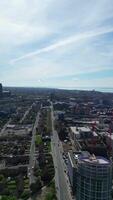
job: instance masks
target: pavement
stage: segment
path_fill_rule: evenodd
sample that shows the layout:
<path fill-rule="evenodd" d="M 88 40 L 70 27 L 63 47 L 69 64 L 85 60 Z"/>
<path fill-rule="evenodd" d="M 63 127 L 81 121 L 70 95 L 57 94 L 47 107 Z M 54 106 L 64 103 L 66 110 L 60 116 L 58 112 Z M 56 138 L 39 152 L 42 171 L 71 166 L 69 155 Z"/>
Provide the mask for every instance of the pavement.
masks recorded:
<path fill-rule="evenodd" d="M 69 186 L 68 180 L 66 175 L 65 172 L 65 168 L 64 163 L 62 157 L 62 148 L 58 135 L 56 130 L 55 132 L 54 125 L 54 116 L 52 102 L 51 104 L 51 110 L 52 126 L 52 130 L 51 143 L 53 159 L 55 170 L 55 181 L 57 196 L 58 200 L 72 200 L 71 192 Z"/>

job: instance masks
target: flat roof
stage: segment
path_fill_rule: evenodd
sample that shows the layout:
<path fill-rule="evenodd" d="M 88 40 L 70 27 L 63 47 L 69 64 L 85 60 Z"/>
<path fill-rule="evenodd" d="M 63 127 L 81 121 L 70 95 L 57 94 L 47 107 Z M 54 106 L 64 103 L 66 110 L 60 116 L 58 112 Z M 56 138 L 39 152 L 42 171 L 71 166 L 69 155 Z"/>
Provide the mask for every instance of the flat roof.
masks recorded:
<path fill-rule="evenodd" d="M 76 134 L 79 134 L 79 132 L 76 127 L 70 127 L 71 131 Z"/>
<path fill-rule="evenodd" d="M 100 165 L 98 164 L 102 165 L 105 164 L 103 165 L 110 164 L 110 161 L 103 157 L 97 156 L 98 157 L 94 156 L 96 157 L 91 156 L 88 158 L 81 158 L 80 161 L 86 162 L 90 164 L 96 164 Z"/>
<path fill-rule="evenodd" d="M 88 127 L 78 127 L 79 130 L 83 132 L 90 132 L 92 130 Z"/>
<path fill-rule="evenodd" d="M 79 152 L 75 151 L 76 152 L 72 151 L 69 151 L 68 154 L 68 156 L 70 160 L 72 167 L 75 167 L 76 169 L 78 161 L 82 154 L 82 157 L 86 157 L 85 158 L 89 156 L 90 154 L 90 153 L 86 151 L 81 151 L 83 152 L 79 151 L 81 152 L 77 151 Z"/>
<path fill-rule="evenodd" d="M 79 134 L 80 131 L 85 132 L 91 132 L 91 129 L 88 127 L 82 126 L 84 127 L 79 127 L 73 126 L 75 127 L 70 127 L 71 131 L 76 134 Z"/>
<path fill-rule="evenodd" d="M 73 151 L 69 151 L 68 154 L 69 159 L 73 168 L 75 167 L 76 169 L 77 165 L 78 155 L 80 153 L 75 153 L 75 155 Z"/>
<path fill-rule="evenodd" d="M 87 124 L 91 125 L 97 123 L 95 124 L 99 124 L 99 121 L 95 120 L 93 121 L 89 121 L 85 120 L 87 121 L 74 120 L 75 122 L 76 123 Z"/>
<path fill-rule="evenodd" d="M 8 124 L 6 128 L 11 128 L 11 129 L 15 128 L 16 125 L 12 124 Z"/>

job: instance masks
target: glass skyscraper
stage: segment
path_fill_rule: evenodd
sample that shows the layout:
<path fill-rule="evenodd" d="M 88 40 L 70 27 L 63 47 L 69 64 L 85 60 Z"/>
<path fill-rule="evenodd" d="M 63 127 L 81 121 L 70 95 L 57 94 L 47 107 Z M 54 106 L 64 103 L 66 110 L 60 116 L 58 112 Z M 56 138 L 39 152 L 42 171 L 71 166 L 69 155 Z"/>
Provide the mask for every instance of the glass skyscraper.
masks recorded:
<path fill-rule="evenodd" d="M 102 157 L 99 157 L 91 156 L 88 158 L 79 158 L 78 163 L 77 187 L 76 196 L 76 200 L 111 200 L 112 180 L 112 167 L 111 162 L 106 159 Z"/>

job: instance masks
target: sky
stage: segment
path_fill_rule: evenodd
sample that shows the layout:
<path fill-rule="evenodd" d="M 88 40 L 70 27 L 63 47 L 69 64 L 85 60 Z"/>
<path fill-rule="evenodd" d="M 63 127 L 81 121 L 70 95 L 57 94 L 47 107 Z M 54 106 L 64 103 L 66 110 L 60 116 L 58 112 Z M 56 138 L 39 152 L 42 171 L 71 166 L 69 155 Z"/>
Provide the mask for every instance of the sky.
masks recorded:
<path fill-rule="evenodd" d="M 62 88 L 93 87 L 93 88 L 100 87 L 113 87 L 113 0 L 39 0 L 0 0 L 0 81 L 5 86 L 43 87 Z"/>

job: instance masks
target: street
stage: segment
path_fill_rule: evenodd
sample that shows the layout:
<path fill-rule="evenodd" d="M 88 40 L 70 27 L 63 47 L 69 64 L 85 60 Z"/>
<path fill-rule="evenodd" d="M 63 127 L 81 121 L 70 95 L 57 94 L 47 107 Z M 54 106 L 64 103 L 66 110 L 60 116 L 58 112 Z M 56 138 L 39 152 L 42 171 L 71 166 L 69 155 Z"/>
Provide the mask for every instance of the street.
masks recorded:
<path fill-rule="evenodd" d="M 33 106 L 33 103 L 26 111 L 23 116 L 21 120 L 20 119 L 20 123 L 24 123 L 23 122 L 31 110 Z"/>
<path fill-rule="evenodd" d="M 54 129 L 54 122 L 53 107 L 51 103 L 51 110 L 52 126 L 52 134 L 51 143 L 53 159 L 54 163 L 55 171 L 55 180 L 57 195 L 58 200 L 72 200 L 72 199 L 69 188 L 68 184 L 64 170 L 64 166 L 62 158 L 62 152 L 61 152 L 59 147 L 60 145 L 60 143 L 57 132 Z"/>
<path fill-rule="evenodd" d="M 4 126 L 0 132 L 0 135 L 3 135 L 7 127 L 10 123 L 11 121 L 11 117 L 6 124 Z"/>

